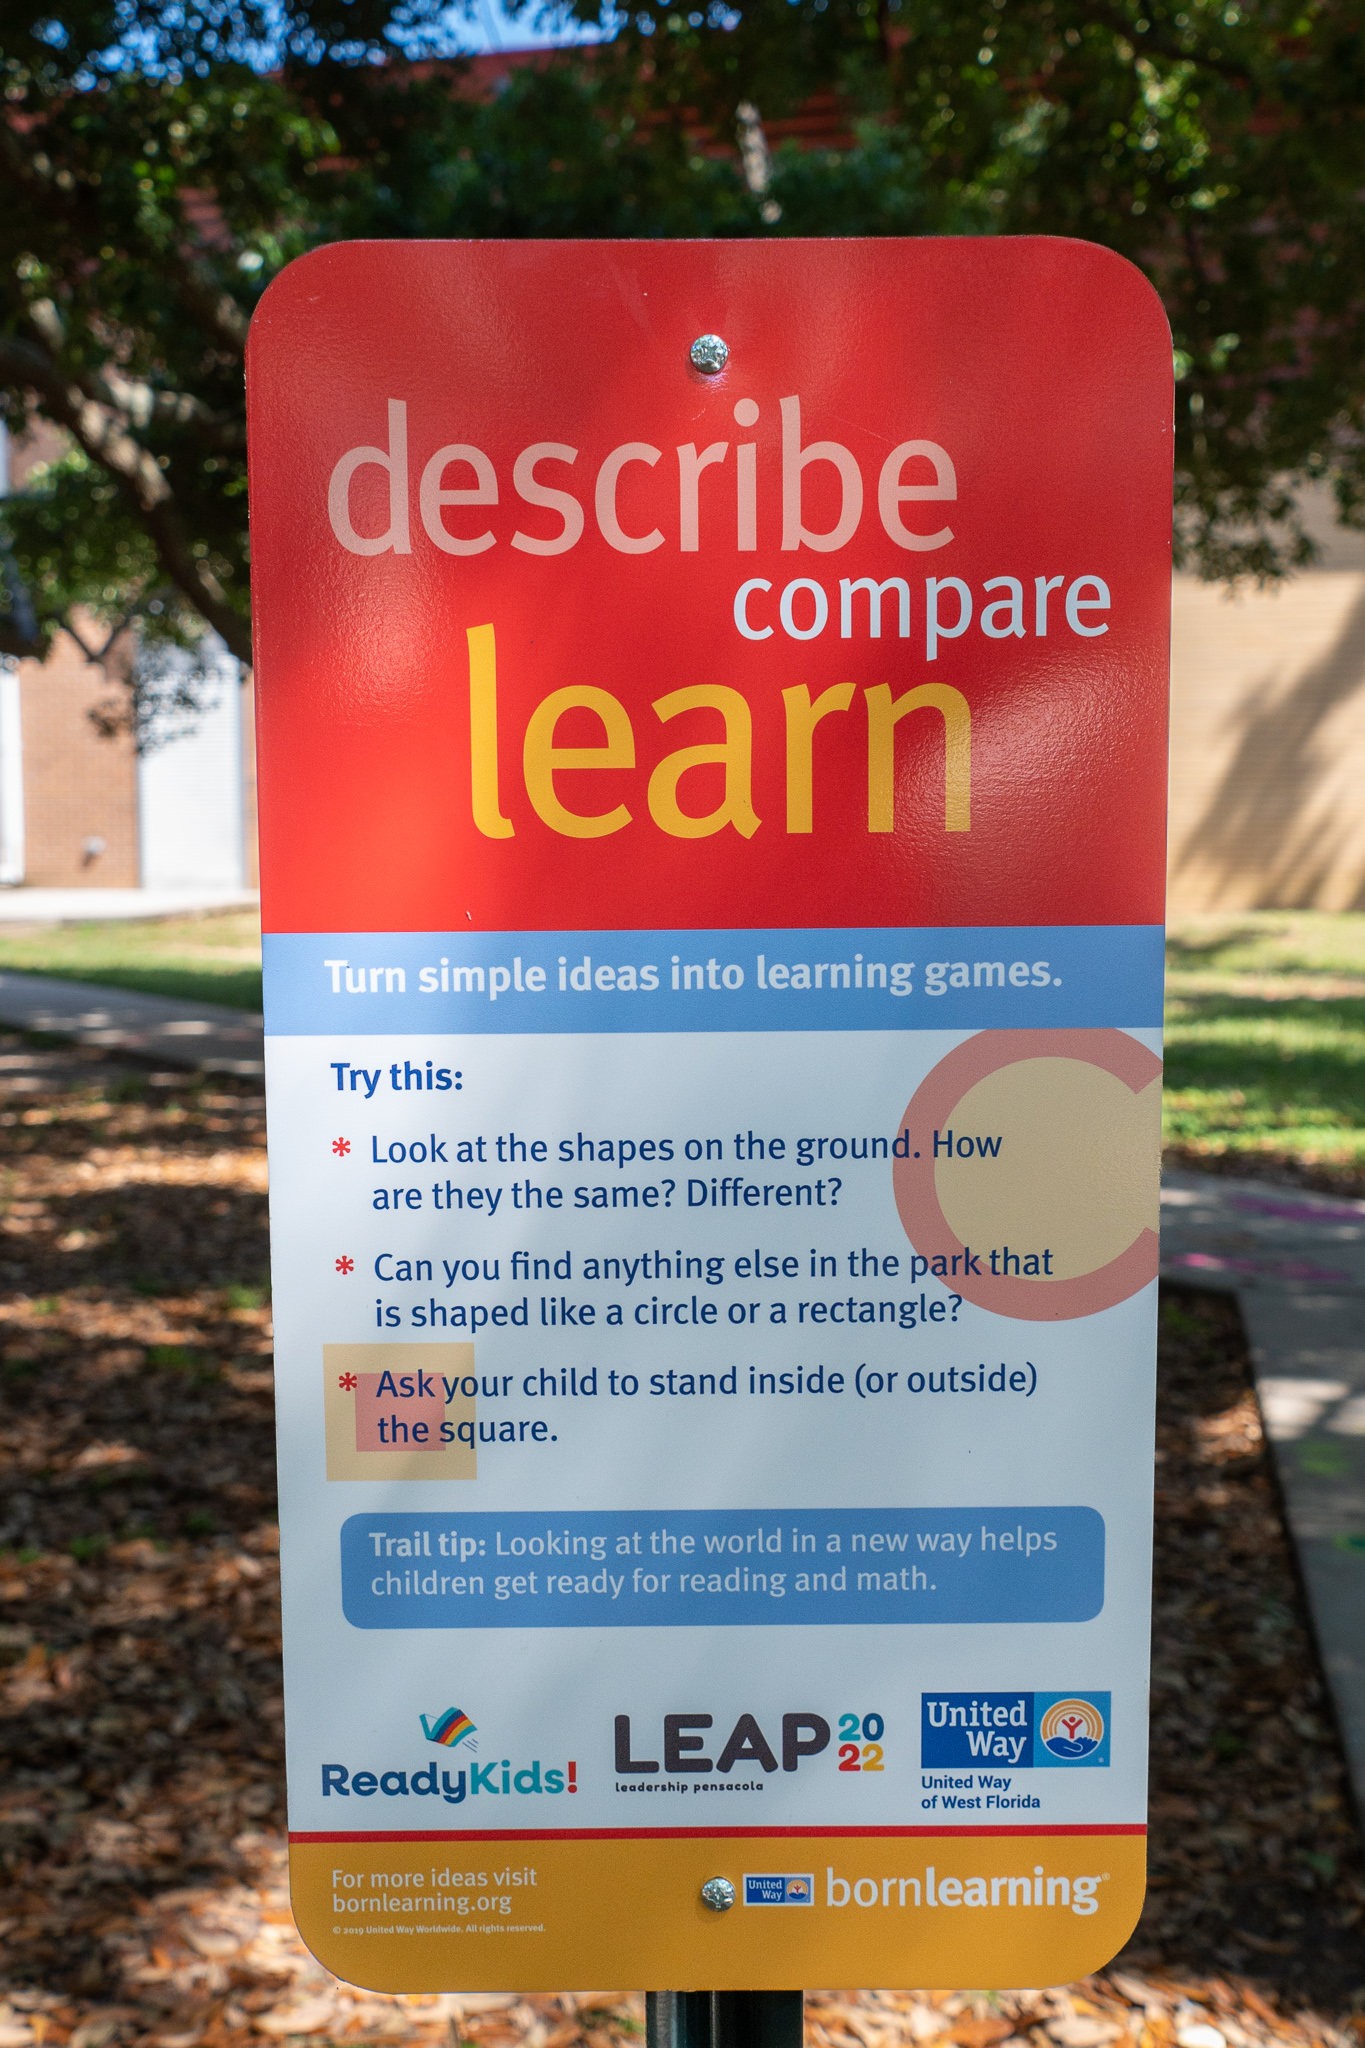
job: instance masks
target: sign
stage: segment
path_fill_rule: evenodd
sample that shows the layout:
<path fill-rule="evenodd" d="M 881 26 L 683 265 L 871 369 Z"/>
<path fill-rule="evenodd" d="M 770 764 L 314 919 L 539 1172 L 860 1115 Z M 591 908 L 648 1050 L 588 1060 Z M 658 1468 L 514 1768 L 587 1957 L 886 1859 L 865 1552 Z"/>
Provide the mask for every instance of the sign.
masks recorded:
<path fill-rule="evenodd" d="M 383 243 L 326 248 L 293 265 L 263 299 L 250 346 L 251 470 L 293 1901 L 304 1939 L 341 1976 L 384 1990 L 1059 1981 L 1103 1964 L 1134 1925 L 1143 1898 L 1170 506 L 1171 347 L 1157 299 L 1134 268 L 1088 244 L 994 239 L 669 244 Z"/>

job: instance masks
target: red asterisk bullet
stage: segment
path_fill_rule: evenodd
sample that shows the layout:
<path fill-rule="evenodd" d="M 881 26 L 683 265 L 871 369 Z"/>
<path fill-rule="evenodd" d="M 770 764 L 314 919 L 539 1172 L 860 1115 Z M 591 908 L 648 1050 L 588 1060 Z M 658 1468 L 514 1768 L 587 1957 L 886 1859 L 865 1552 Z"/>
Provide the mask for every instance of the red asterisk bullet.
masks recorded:
<path fill-rule="evenodd" d="M 345 1138 L 339 1138 L 333 1141 L 332 1150 L 335 1155 L 343 1157 L 351 1151 L 351 1142 Z"/>
<path fill-rule="evenodd" d="M 341 1274 L 350 1274 L 354 1268 L 354 1260 L 347 1256 L 336 1258 L 335 1265 L 336 1271 Z"/>
<path fill-rule="evenodd" d="M 356 1374 L 347 1372 L 339 1376 L 338 1384 L 341 1390 L 348 1391 L 353 1391 L 358 1383 Z"/>

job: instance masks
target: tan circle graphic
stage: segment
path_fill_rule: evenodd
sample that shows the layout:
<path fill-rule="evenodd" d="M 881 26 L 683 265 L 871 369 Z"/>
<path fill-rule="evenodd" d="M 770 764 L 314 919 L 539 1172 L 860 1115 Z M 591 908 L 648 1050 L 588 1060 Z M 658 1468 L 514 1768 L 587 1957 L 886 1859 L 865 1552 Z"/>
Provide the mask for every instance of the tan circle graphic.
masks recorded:
<path fill-rule="evenodd" d="M 929 1273 L 981 1307 L 1023 1319 L 1069 1318 L 1097 1312 L 1139 1290 L 1157 1271 L 1161 1068 L 1154 1054 L 1120 1031 L 985 1032 L 959 1046 L 926 1077 L 903 1118 L 893 1179 L 901 1223 Z"/>

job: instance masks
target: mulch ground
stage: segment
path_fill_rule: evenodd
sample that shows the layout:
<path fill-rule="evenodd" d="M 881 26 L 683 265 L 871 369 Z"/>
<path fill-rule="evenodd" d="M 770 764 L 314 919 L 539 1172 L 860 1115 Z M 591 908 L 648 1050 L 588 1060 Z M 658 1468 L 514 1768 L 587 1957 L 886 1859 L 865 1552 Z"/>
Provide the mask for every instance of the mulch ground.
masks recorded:
<path fill-rule="evenodd" d="M 11 1037 L 0 1051 L 0 2048 L 260 2048 L 261 2041 L 411 2043 L 413 2048 L 621 2048 L 642 2029 L 640 1994 L 385 1998 L 342 1985 L 308 1957 L 292 1928 L 283 1881 L 283 1781 L 263 1105 L 253 1086 L 144 1072 Z M 1172 1290 L 1162 1306 L 1151 1887 L 1141 1927 L 1112 1968 L 1076 1986 L 997 1993 L 836 1991 L 809 1993 L 806 2031 L 813 2048 L 1029 2047 L 1246 2048 L 1254 2041 L 1360 2048 L 1365 2041 L 1365 1871 L 1342 1760 L 1286 1539 L 1235 1310 L 1222 1298 Z"/>

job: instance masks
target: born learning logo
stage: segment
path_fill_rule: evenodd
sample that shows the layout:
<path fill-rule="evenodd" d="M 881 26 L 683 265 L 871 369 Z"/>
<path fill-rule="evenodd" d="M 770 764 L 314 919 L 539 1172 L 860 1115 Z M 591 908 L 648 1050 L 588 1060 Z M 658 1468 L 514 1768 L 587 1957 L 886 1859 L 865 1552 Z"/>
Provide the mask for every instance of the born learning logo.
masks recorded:
<path fill-rule="evenodd" d="M 921 1767 L 963 1769 L 1006 1766 L 1012 1769 L 1106 1767 L 1110 1764 L 1110 1693 L 1019 1692 L 924 1693 L 921 1697 Z"/>

